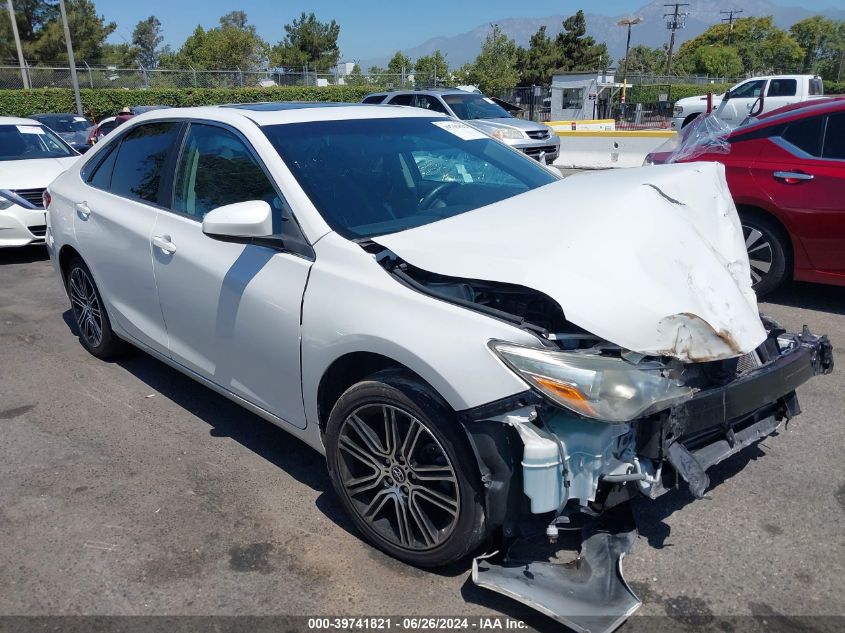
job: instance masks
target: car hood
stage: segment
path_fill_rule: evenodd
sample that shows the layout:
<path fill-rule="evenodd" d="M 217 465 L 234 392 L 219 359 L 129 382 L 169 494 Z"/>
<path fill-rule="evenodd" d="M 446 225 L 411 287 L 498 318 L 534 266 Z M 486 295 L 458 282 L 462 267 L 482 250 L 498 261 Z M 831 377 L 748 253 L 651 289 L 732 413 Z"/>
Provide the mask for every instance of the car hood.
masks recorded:
<path fill-rule="evenodd" d="M 541 291 L 558 302 L 570 322 L 624 348 L 648 355 L 672 356 L 683 361 L 703 361 L 734 357 L 754 350 L 766 337 L 758 312 L 741 225 L 725 179 L 724 166 L 717 163 L 691 163 L 610 171 L 574 176 L 503 201 L 427 225 L 373 239 L 413 266 L 443 275 L 515 284 Z"/>
<path fill-rule="evenodd" d="M 548 126 L 531 121 L 514 117 L 510 118 L 478 119 L 467 120 L 463 122 L 474 126 L 492 128 L 509 127 L 525 131 L 544 130 L 548 130 Z"/>
<path fill-rule="evenodd" d="M 78 155 L 64 158 L 52 158 L 4 161 L 0 161 L 0 189 L 27 189 L 47 187 L 53 180 L 79 158 Z"/>

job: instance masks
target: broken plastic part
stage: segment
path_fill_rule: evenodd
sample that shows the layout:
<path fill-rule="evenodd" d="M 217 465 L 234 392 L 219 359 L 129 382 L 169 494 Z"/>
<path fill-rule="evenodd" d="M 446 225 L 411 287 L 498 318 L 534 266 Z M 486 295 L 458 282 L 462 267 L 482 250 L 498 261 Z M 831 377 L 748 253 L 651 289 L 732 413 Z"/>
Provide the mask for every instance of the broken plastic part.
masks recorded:
<path fill-rule="evenodd" d="M 506 557 L 499 564 L 492 560 L 496 553 L 473 560 L 472 580 L 476 585 L 503 594 L 536 610 L 579 632 L 588 633 L 607 633 L 617 628 L 641 606 L 641 602 L 624 580 L 621 567 L 622 557 L 632 549 L 637 534 L 628 503 L 615 507 L 613 513 L 585 530 L 579 557 L 574 564 L 555 564 L 543 561 L 514 560 Z"/>
<path fill-rule="evenodd" d="M 728 154 L 730 150 L 730 144 L 727 139 L 732 129 L 723 121 L 712 114 L 698 116 L 689 124 L 683 128 L 682 132 L 678 135 L 676 145 L 667 158 L 666 163 L 687 162 L 692 161 L 705 154 Z"/>

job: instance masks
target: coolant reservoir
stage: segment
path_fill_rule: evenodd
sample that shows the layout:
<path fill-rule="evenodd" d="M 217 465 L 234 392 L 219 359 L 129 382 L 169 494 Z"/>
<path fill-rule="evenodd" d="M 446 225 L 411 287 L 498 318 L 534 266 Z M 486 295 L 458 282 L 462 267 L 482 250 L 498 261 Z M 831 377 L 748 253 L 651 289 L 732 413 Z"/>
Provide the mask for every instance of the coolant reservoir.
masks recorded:
<path fill-rule="evenodd" d="M 533 426 L 525 423 L 514 424 L 524 444 L 524 451 L 522 463 L 523 471 L 523 484 L 524 492 L 530 500 L 531 513 L 537 514 L 557 510 L 563 501 L 563 482 L 560 453 L 557 442 L 551 439 L 541 436 Z"/>

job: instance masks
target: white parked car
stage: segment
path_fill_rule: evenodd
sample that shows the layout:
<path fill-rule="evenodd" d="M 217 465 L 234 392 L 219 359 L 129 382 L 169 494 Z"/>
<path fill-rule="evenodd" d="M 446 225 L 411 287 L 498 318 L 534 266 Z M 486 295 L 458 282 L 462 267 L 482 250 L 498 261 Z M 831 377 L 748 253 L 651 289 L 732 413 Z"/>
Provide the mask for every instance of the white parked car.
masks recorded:
<path fill-rule="evenodd" d="M 22 246 L 44 242 L 46 230 L 45 212 L 42 196 L 48 184 L 78 158 L 78 154 L 54 132 L 35 120 L 11 117 L 0 117 L 0 248 Z"/>
<path fill-rule="evenodd" d="M 633 540 L 628 500 L 634 496 L 654 497 L 685 480 L 698 498 L 708 486 L 706 468 L 773 432 L 782 420 L 798 412 L 795 387 L 832 367 L 830 343 L 809 333 L 790 334 L 759 317 L 741 228 L 720 164 L 708 163 L 631 169 L 562 180 L 544 166 L 457 120 L 412 108 L 257 104 L 234 107 L 163 110 L 138 116 L 115 131 L 50 186 L 47 247 L 71 302 L 82 344 L 96 357 L 110 357 L 128 342 L 285 429 L 325 454 L 336 493 L 365 538 L 389 554 L 414 565 L 437 566 L 460 560 L 495 538 L 500 549 L 529 526 L 556 539 L 559 524 L 576 514 L 599 515 L 611 528 L 586 532 L 580 567 L 477 558 L 472 573 L 477 583 L 531 604 L 557 619 L 582 628 L 616 624 L 641 604 L 615 570 Z M 525 584 L 526 564 L 536 581 Z"/>

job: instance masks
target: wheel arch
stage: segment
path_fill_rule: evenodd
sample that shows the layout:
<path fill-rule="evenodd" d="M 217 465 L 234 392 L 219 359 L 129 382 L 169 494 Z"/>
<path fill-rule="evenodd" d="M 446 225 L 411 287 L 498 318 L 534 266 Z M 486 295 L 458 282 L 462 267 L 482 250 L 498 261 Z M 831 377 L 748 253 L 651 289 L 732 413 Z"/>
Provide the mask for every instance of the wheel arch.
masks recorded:
<path fill-rule="evenodd" d="M 783 238 L 783 243 L 786 247 L 787 263 L 787 267 L 790 279 L 794 273 L 796 246 L 794 238 L 781 219 L 776 215 L 759 206 L 748 204 L 737 204 L 737 209 L 741 220 L 743 216 L 757 216 L 773 223 L 774 227 L 780 232 L 780 237 Z"/>
<path fill-rule="evenodd" d="M 59 269 L 61 273 L 62 281 L 66 284 L 67 270 L 71 261 L 76 257 L 81 257 L 80 253 L 71 245 L 66 244 L 62 246 L 58 254 L 58 261 Z"/>

